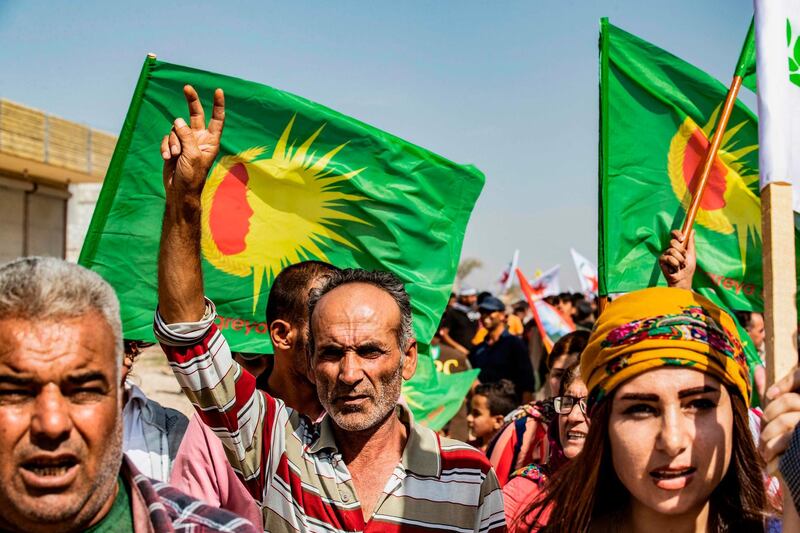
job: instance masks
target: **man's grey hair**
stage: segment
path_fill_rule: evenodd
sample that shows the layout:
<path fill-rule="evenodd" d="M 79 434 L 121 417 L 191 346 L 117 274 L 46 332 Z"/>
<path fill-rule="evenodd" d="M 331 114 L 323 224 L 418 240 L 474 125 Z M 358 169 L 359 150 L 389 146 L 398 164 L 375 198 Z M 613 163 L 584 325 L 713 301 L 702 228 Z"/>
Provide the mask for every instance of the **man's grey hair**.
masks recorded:
<path fill-rule="evenodd" d="M 99 275 L 81 266 L 51 257 L 26 257 L 0 265 L 0 318 L 17 318 L 27 320 L 54 320 L 79 317 L 95 310 L 106 320 L 114 335 L 118 365 L 122 364 L 123 348 L 119 301 L 112 287 Z"/>
<path fill-rule="evenodd" d="M 385 271 L 370 271 L 362 269 L 344 269 L 330 274 L 323 285 L 310 291 L 308 302 L 308 347 L 310 356 L 314 354 L 314 338 L 311 326 L 311 318 L 316 307 L 322 297 L 338 287 L 349 284 L 359 283 L 372 285 L 384 291 L 394 299 L 400 311 L 400 324 L 396 331 L 398 344 L 403 355 L 414 339 L 414 334 L 412 324 L 412 310 L 409 296 L 405 289 L 403 282 L 393 273 Z"/>

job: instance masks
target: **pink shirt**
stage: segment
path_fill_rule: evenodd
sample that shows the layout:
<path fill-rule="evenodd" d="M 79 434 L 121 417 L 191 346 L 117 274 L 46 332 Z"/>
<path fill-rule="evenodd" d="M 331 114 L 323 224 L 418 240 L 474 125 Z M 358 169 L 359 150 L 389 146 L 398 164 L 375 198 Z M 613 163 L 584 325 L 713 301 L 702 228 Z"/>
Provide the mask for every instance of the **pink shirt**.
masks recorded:
<path fill-rule="evenodd" d="M 189 495 L 211 505 L 225 509 L 245 518 L 254 524 L 259 530 L 263 530 L 262 515 L 260 508 L 244 486 L 237 478 L 227 458 L 222 444 L 210 428 L 204 425 L 196 413 L 192 418 L 185 433 L 173 465 L 170 484 Z"/>

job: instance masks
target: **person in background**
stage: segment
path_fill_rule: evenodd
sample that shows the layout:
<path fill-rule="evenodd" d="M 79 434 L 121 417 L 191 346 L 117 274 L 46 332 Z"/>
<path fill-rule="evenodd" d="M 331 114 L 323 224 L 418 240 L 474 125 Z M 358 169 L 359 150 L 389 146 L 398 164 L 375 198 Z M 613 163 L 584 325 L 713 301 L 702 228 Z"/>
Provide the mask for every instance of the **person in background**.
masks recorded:
<path fill-rule="evenodd" d="M 517 406 L 521 402 L 526 403 L 532 400 L 535 387 L 533 371 L 526 347 L 520 338 L 509 333 L 506 324 L 505 304 L 496 297 L 489 296 L 484 299 L 479 306 L 482 326 L 487 329 L 487 335 L 483 342 L 473 348 L 469 355 L 470 362 L 474 368 L 481 369 L 477 379 L 482 383 L 494 382 L 506 379 L 514 383 L 517 393 Z"/>
<path fill-rule="evenodd" d="M 762 465 L 750 432 L 748 410 L 750 382 L 742 344 L 733 318 L 709 300 L 689 290 L 659 287 L 629 293 L 610 303 L 601 316 L 581 357 L 581 374 L 586 381 L 588 392 L 589 431 L 582 453 L 559 470 L 548 482 L 547 494 L 533 503 L 525 516 L 546 531 L 763 531 L 767 505 Z"/>
<path fill-rule="evenodd" d="M 490 443 L 487 449 L 487 453 L 498 477 L 501 487 L 505 485 L 514 471 L 534 463 L 544 463 L 549 455 L 553 439 L 548 438 L 548 428 L 555 414 L 552 398 L 560 388 L 562 379 L 567 368 L 577 363 L 589 340 L 589 332 L 577 331 L 566 335 L 557 341 L 550 352 L 547 362 L 550 368 L 545 389 L 547 393 L 547 399 L 525 404 L 510 413 L 506 418 L 505 424 L 496 437 Z"/>
<path fill-rule="evenodd" d="M 504 379 L 497 382 L 480 384 L 475 388 L 470 401 L 470 409 L 467 418 L 470 436 L 470 444 L 484 451 L 488 443 L 502 426 L 506 415 L 517 406 L 514 384 L 510 381 Z"/>
<path fill-rule="evenodd" d="M 572 319 L 575 311 L 575 307 L 573 301 L 573 297 L 571 293 L 567 292 L 564 292 L 559 294 L 557 298 L 557 302 L 555 306 L 562 315 L 567 318 Z"/>
<path fill-rule="evenodd" d="M 431 342 L 431 353 L 438 371 L 447 374 L 462 372 L 472 368 L 466 355 L 442 342 L 440 330 L 438 328 Z M 461 407 L 442 430 L 443 434 L 450 438 L 465 442 L 469 441 L 469 430 L 467 421 L 468 408 L 466 398 Z"/>
<path fill-rule="evenodd" d="M 590 301 L 582 298 L 575 304 L 575 312 L 573 319 L 577 329 L 581 329 L 587 331 L 591 331 L 595 321 L 594 310 Z"/>
<path fill-rule="evenodd" d="M 472 345 L 472 340 L 478 330 L 480 315 L 475 307 L 477 302 L 477 291 L 473 288 L 462 286 L 459 293 L 457 302 L 446 311 L 439 330 L 440 335 L 444 344 L 453 348 L 466 355 L 470 352 Z"/>
<path fill-rule="evenodd" d="M 320 261 L 304 261 L 287 267 L 278 274 L 272 284 L 266 310 L 266 318 L 275 355 L 265 355 L 233 352 L 233 359 L 256 378 L 256 387 L 286 401 L 288 405 L 314 420 L 318 419 L 322 411 L 315 388 L 309 386 L 306 361 L 308 341 L 307 324 L 307 307 L 309 290 L 320 286 L 331 273 L 338 271 L 336 267 Z M 262 526 L 262 511 L 237 477 L 227 459 L 223 445 L 214 433 L 195 412 L 175 461 L 171 483 L 188 494 L 221 508 L 226 509 L 246 518 L 258 527 Z"/>
<path fill-rule="evenodd" d="M 577 456 L 583 449 L 589 429 L 589 423 L 586 411 L 587 388 L 580 375 L 580 368 L 577 362 L 566 369 L 558 394 L 553 400 L 556 417 L 550 424 L 548 429 L 552 443 L 547 460 L 543 463 L 533 463 L 512 473 L 510 480 L 503 488 L 507 523 L 510 531 L 529 531 L 533 524 L 531 520 L 527 521 L 519 514 L 533 503 L 546 488 L 546 482 L 559 468 Z"/>
<path fill-rule="evenodd" d="M 129 340 L 124 340 L 124 358 L 122 374 L 124 386 L 123 429 L 123 451 L 141 473 L 150 478 L 165 482 L 169 480 L 175 458 L 189 422 L 188 418 L 178 410 L 163 406 L 154 400 L 147 397 L 144 392 L 128 378 L 135 362 L 142 349 L 153 344 Z"/>
<path fill-rule="evenodd" d="M 763 314 L 758 312 L 744 311 L 734 311 L 739 322 L 749 335 L 760 356 L 763 358 L 764 352 L 765 330 Z"/>
<path fill-rule="evenodd" d="M 227 532 L 256 533 L 256 529 L 249 522 L 228 512 L 208 506 L 166 484 L 143 475 L 123 452 L 124 355 L 119 305 L 114 289 L 100 276 L 80 266 L 55 258 L 29 257 L 0 266 L 0 466 L 0 530 L 14 532 L 145 532 L 192 531 L 196 533 Z"/>

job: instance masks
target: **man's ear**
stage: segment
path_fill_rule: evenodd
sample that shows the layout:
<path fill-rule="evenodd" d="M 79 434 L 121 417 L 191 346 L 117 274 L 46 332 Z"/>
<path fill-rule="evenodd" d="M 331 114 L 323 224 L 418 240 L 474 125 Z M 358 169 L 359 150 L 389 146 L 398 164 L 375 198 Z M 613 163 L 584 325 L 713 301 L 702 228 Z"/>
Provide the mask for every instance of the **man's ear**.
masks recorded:
<path fill-rule="evenodd" d="M 288 350 L 292 348 L 295 343 L 295 329 L 287 322 L 280 319 L 276 319 L 270 324 L 269 329 L 271 341 L 275 348 L 283 350 Z"/>
<path fill-rule="evenodd" d="M 417 343 L 415 339 L 412 339 L 405 351 L 405 356 L 403 364 L 403 379 L 408 380 L 412 378 L 415 372 L 418 360 L 417 355 Z"/>

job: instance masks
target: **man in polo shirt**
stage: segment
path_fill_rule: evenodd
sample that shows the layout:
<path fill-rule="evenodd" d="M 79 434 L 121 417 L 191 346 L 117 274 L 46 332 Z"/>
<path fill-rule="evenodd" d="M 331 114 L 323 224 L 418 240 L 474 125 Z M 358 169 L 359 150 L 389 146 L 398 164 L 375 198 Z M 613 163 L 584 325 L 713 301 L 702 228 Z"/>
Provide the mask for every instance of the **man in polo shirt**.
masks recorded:
<path fill-rule="evenodd" d="M 524 342 L 518 337 L 509 333 L 507 329 L 505 304 L 496 297 L 490 296 L 484 299 L 479 306 L 482 326 L 487 330 L 487 334 L 483 341 L 472 349 L 469 359 L 473 367 L 481 370 L 477 378 L 483 383 L 495 382 L 504 379 L 511 380 L 515 385 L 518 398 L 523 404 L 532 400 L 535 389 L 535 384 L 532 365 Z"/>
<path fill-rule="evenodd" d="M 398 405 L 402 380 L 413 375 L 418 357 L 411 327 L 411 305 L 402 283 L 392 274 L 350 270 L 334 274 L 309 297 L 309 373 L 327 416 L 318 425 L 267 393 L 257 390 L 254 377 L 240 370 L 215 322 L 214 304 L 204 298 L 200 253 L 201 188 L 218 151 L 224 117 L 224 101 L 221 89 L 216 91 L 212 119 L 206 130 L 202 107 L 194 90 L 187 86 L 185 92 L 191 116 L 191 128 L 180 118 L 162 146 L 166 203 L 159 261 L 159 306 L 154 326 L 178 380 L 205 423 L 214 428 L 226 448 L 229 462 L 263 510 L 266 531 L 385 531 L 408 527 L 469 531 L 501 531 L 505 529 L 502 495 L 487 459 L 466 444 L 438 438 L 435 433 L 415 423 L 407 409 Z"/>

